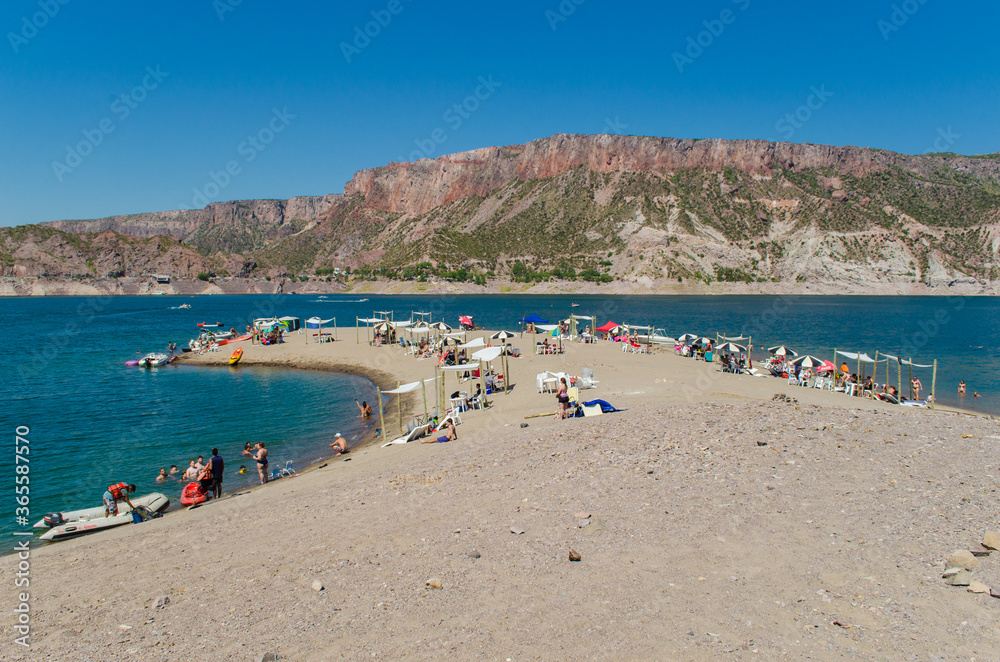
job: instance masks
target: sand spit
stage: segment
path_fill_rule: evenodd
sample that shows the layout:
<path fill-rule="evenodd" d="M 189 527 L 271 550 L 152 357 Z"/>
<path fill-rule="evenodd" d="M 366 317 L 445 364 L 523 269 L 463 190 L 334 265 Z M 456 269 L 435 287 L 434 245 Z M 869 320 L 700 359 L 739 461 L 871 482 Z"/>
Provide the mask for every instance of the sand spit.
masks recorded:
<path fill-rule="evenodd" d="M 528 356 L 511 362 L 512 393 L 495 397 L 492 410 L 467 412 L 453 443 L 360 448 L 316 471 L 150 522 L 37 549 L 31 557 L 32 649 L 26 654 L 7 644 L 15 638 L 9 615 L 3 622 L 3 659 L 74 660 L 258 660 L 268 651 L 288 660 L 379 659 L 753 659 L 995 659 L 1000 646 L 1000 600 L 944 584 L 945 557 L 1000 527 L 996 507 L 1000 430 L 992 418 L 907 409 L 788 386 L 782 380 L 720 375 L 704 364 L 666 354 L 623 355 L 614 344 L 572 347 L 562 356 Z M 302 335 L 277 348 L 247 347 L 244 361 L 317 368 L 349 365 L 384 386 L 434 375 L 431 362 L 354 343 L 354 330 L 341 329 L 342 342 L 307 346 Z M 555 409 L 553 395 L 536 393 L 534 374 L 544 369 L 578 371 L 592 366 L 600 383 L 591 393 L 629 411 L 567 422 L 523 416 Z M 1 608 L 11 615 L 16 557 L 0 558 Z M 979 559 L 972 578 L 989 586 L 1000 586 L 1000 551 Z M 190 359 L 222 364 L 228 351 Z M 776 392 L 799 402 L 771 401 Z"/>

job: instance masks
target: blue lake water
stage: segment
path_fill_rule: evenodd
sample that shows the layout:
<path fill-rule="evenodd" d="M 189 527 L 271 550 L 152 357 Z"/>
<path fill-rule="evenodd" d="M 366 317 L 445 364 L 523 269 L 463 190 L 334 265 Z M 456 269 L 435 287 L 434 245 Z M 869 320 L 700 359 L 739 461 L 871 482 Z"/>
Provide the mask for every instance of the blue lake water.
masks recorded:
<path fill-rule="evenodd" d="M 473 315 L 480 326 L 518 330 L 517 319 L 532 312 L 553 322 L 574 313 L 609 321 L 658 326 L 670 333 L 752 335 L 755 348 L 779 343 L 829 359 L 835 350 L 893 353 L 924 364 L 938 358 L 938 401 L 1000 415 L 1000 299 L 975 297 L 567 296 L 478 295 L 458 296 L 295 295 L 219 296 L 194 297 L 139 297 L 0 299 L 0 308 L 8 331 L 0 345 L 0 395 L 5 403 L 0 417 L 12 446 L 16 426 L 30 427 L 31 522 L 48 512 L 99 505 L 105 486 L 118 481 L 135 482 L 140 492 L 163 491 L 176 503 L 181 484 L 153 482 L 159 468 L 176 464 L 182 471 L 189 460 L 218 446 L 227 464 L 225 486 L 232 489 L 256 483 L 254 463 L 238 455 L 245 442 L 266 440 L 275 464 L 291 460 L 300 466 L 327 453 L 334 431 L 356 438 L 361 433 L 354 398 L 375 401 L 373 384 L 359 377 L 318 372 L 245 367 L 234 370 L 181 365 L 149 370 L 124 367 L 124 362 L 146 352 L 164 350 L 170 341 L 183 345 L 196 334 L 198 321 L 219 321 L 242 330 L 256 316 L 336 317 L 340 326 L 353 326 L 356 317 L 370 317 L 374 311 L 393 310 L 397 320 L 410 318 L 412 311 L 425 311 L 457 327 L 459 315 Z M 15 529 L 13 498 L 0 519 L 0 536 Z M 14 484 L 13 452 L 2 461 L 4 475 Z M 916 370 L 927 391 L 931 386 L 931 370 Z M 961 378 L 968 384 L 968 396 L 960 401 L 956 389 Z M 247 464 L 248 475 L 237 475 L 240 464 Z M 183 302 L 192 304 L 189 310 L 174 309 Z"/>

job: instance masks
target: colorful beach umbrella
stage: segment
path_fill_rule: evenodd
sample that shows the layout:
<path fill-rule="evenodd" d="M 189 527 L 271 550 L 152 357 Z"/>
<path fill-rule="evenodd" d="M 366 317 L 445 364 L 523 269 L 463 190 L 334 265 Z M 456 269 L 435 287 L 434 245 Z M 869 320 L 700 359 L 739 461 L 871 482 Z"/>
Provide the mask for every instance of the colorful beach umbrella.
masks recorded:
<path fill-rule="evenodd" d="M 438 322 L 431 327 L 441 331 L 449 332 L 453 330 L 452 327 L 443 322 Z"/>
<path fill-rule="evenodd" d="M 694 340 L 698 338 L 695 334 L 685 333 L 678 337 L 677 340 L 682 343 L 687 343 Z"/>
<path fill-rule="evenodd" d="M 804 355 L 793 360 L 792 363 L 801 367 L 810 368 L 819 367 L 825 364 L 824 360 L 810 355 Z"/>
<path fill-rule="evenodd" d="M 731 342 L 727 342 L 717 348 L 717 353 L 722 354 L 726 354 L 741 353 L 746 352 L 746 347 Z"/>
<path fill-rule="evenodd" d="M 614 332 L 613 331 L 619 328 L 619 325 L 609 320 L 607 323 L 596 329 L 596 331 L 604 333 Z"/>
<path fill-rule="evenodd" d="M 799 356 L 796 352 L 782 345 L 769 348 L 766 350 L 771 354 L 777 356 Z"/>
<path fill-rule="evenodd" d="M 505 340 L 510 339 L 516 337 L 515 334 L 503 330 L 491 335 L 491 339 L 500 340 Z"/>
<path fill-rule="evenodd" d="M 822 365 L 817 368 L 817 373 L 836 372 L 837 368 L 832 362 L 828 360 L 824 360 Z"/>

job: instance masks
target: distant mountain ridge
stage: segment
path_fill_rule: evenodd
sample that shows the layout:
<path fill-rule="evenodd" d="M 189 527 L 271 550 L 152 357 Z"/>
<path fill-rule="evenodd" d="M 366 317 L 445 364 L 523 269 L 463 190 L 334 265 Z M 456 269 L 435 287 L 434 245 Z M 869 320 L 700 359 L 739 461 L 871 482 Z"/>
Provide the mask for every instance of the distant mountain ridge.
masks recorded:
<path fill-rule="evenodd" d="M 244 276 L 309 273 L 348 267 L 367 276 L 422 281 L 441 277 L 468 282 L 613 281 L 621 289 L 659 291 L 685 283 L 743 282 L 798 287 L 803 283 L 859 291 L 910 292 L 923 283 L 963 284 L 988 290 L 1000 275 L 1000 156 L 903 155 L 886 150 L 747 140 L 687 140 L 633 136 L 560 134 L 521 145 L 483 148 L 442 157 L 357 171 L 341 195 L 212 203 L 204 209 L 57 222 L 0 231 L 0 267 L 7 276 L 94 277 L 137 274 L 154 265 L 183 277 L 205 272 Z"/>

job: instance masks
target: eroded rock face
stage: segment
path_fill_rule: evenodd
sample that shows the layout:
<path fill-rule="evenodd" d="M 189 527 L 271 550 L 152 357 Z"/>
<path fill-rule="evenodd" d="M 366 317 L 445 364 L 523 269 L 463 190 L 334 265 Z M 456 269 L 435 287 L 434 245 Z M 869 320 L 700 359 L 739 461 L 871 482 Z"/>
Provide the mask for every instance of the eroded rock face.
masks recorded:
<path fill-rule="evenodd" d="M 412 163 L 394 163 L 384 167 L 359 171 L 345 186 L 345 195 L 358 194 L 365 196 L 367 206 L 394 212 L 417 214 L 466 196 L 485 196 L 515 179 L 545 179 L 582 166 L 594 172 L 643 172 L 654 170 L 665 172 L 694 169 L 721 170 L 728 167 L 754 174 L 771 175 L 778 169 L 800 172 L 805 169 L 831 168 L 842 174 L 861 176 L 897 165 L 899 154 L 866 148 L 768 142 L 757 140 L 685 140 L 636 136 L 560 134 L 523 145 L 485 148 Z"/>
<path fill-rule="evenodd" d="M 262 238 L 259 243 L 291 234 L 296 225 L 303 226 L 324 216 L 342 196 L 333 194 L 319 197 L 294 197 L 287 200 L 244 200 L 212 203 L 200 210 L 176 210 L 116 216 L 90 220 L 64 220 L 41 224 L 73 233 L 98 233 L 113 231 L 135 237 L 169 236 L 181 241 L 188 242 L 200 238 L 207 240 L 220 233 L 232 233 L 236 231 L 251 231 Z M 250 248 L 260 247 L 253 244 Z"/>

